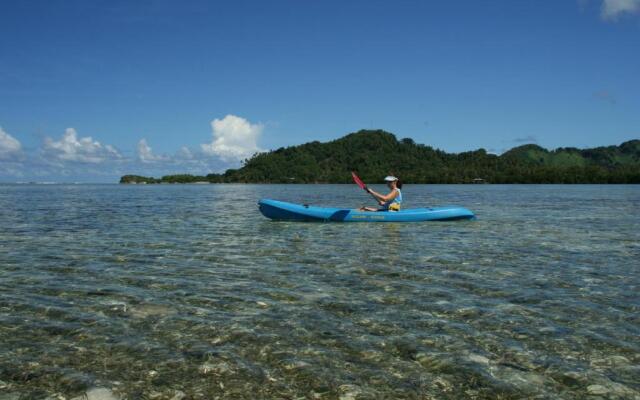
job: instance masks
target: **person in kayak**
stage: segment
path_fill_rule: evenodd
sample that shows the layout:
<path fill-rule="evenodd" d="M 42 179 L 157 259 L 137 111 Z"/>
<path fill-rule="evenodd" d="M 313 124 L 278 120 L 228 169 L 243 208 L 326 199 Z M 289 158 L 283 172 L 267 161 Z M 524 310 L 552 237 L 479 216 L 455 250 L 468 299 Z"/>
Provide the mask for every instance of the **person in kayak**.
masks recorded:
<path fill-rule="evenodd" d="M 386 195 L 382 195 L 367 187 L 366 190 L 370 194 L 379 202 L 380 207 L 378 208 L 362 206 L 359 211 L 400 211 L 402 200 L 402 192 L 401 194 L 402 183 L 396 176 L 388 176 L 384 180 L 391 191 Z"/>

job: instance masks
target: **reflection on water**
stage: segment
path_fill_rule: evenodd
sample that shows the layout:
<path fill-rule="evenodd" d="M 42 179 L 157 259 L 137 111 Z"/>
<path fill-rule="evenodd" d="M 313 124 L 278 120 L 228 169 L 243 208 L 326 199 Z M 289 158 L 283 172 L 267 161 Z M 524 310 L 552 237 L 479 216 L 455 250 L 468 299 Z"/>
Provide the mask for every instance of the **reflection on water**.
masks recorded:
<path fill-rule="evenodd" d="M 478 221 L 406 224 L 360 224 L 272 222 L 259 215 L 256 203 L 261 196 L 327 206 L 361 205 L 369 201 L 355 185 L 64 186 L 0 185 L 0 399 L 37 398 L 72 398 L 88 391 L 88 398 L 202 399 L 207 398 L 434 398 L 640 398 L 640 223 L 638 186 L 406 186 L 406 206 L 458 204 L 477 212 Z"/>

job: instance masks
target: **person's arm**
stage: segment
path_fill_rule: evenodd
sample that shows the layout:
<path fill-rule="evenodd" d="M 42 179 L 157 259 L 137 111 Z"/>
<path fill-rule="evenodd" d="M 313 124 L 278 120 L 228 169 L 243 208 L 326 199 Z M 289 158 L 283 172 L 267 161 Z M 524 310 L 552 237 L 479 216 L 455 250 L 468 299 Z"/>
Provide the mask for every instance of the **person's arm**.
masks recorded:
<path fill-rule="evenodd" d="M 368 191 L 371 194 L 383 204 L 387 202 L 396 198 L 398 194 L 397 189 L 392 190 L 390 193 L 385 196 L 380 194 L 369 188 Z"/>

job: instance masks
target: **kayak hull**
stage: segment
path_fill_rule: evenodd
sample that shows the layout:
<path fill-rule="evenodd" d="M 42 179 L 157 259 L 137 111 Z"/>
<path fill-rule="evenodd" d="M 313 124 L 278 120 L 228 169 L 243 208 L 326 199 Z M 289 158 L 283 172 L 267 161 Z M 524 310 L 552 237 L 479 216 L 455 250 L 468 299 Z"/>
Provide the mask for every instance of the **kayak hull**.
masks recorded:
<path fill-rule="evenodd" d="M 464 220 L 475 219 L 475 214 L 466 208 L 455 206 L 449 206 L 426 208 L 408 209 L 394 212 L 390 211 L 366 212 L 353 209 L 320 207 L 307 205 L 303 205 L 268 199 L 262 199 L 257 203 L 261 212 L 265 217 L 275 220 L 283 220 L 333 222 L 411 222 Z"/>

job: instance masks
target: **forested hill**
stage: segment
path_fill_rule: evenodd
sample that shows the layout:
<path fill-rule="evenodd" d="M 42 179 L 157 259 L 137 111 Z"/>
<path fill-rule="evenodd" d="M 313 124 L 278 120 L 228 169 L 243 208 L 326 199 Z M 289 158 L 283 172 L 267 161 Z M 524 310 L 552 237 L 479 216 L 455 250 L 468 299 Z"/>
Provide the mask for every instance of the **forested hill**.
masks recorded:
<path fill-rule="evenodd" d="M 363 180 L 371 183 L 380 182 L 385 175 L 394 174 L 402 178 L 405 183 L 470 183 L 474 182 L 503 183 L 640 183 L 640 140 L 631 140 L 620 145 L 587 149 L 561 148 L 551 151 L 533 144 L 516 147 L 500 155 L 489 154 L 483 149 L 455 154 L 449 153 L 415 142 L 408 138 L 398 140 L 393 134 L 380 130 L 363 130 L 323 144 L 317 141 L 258 154 L 245 161 L 243 168 L 227 170 L 224 174 L 210 174 L 206 176 L 170 175 L 157 179 L 131 175 L 122 176 L 121 183 L 184 183 L 202 181 L 215 183 L 223 182 L 271 183 L 351 183 L 350 171 L 357 171 Z"/>

